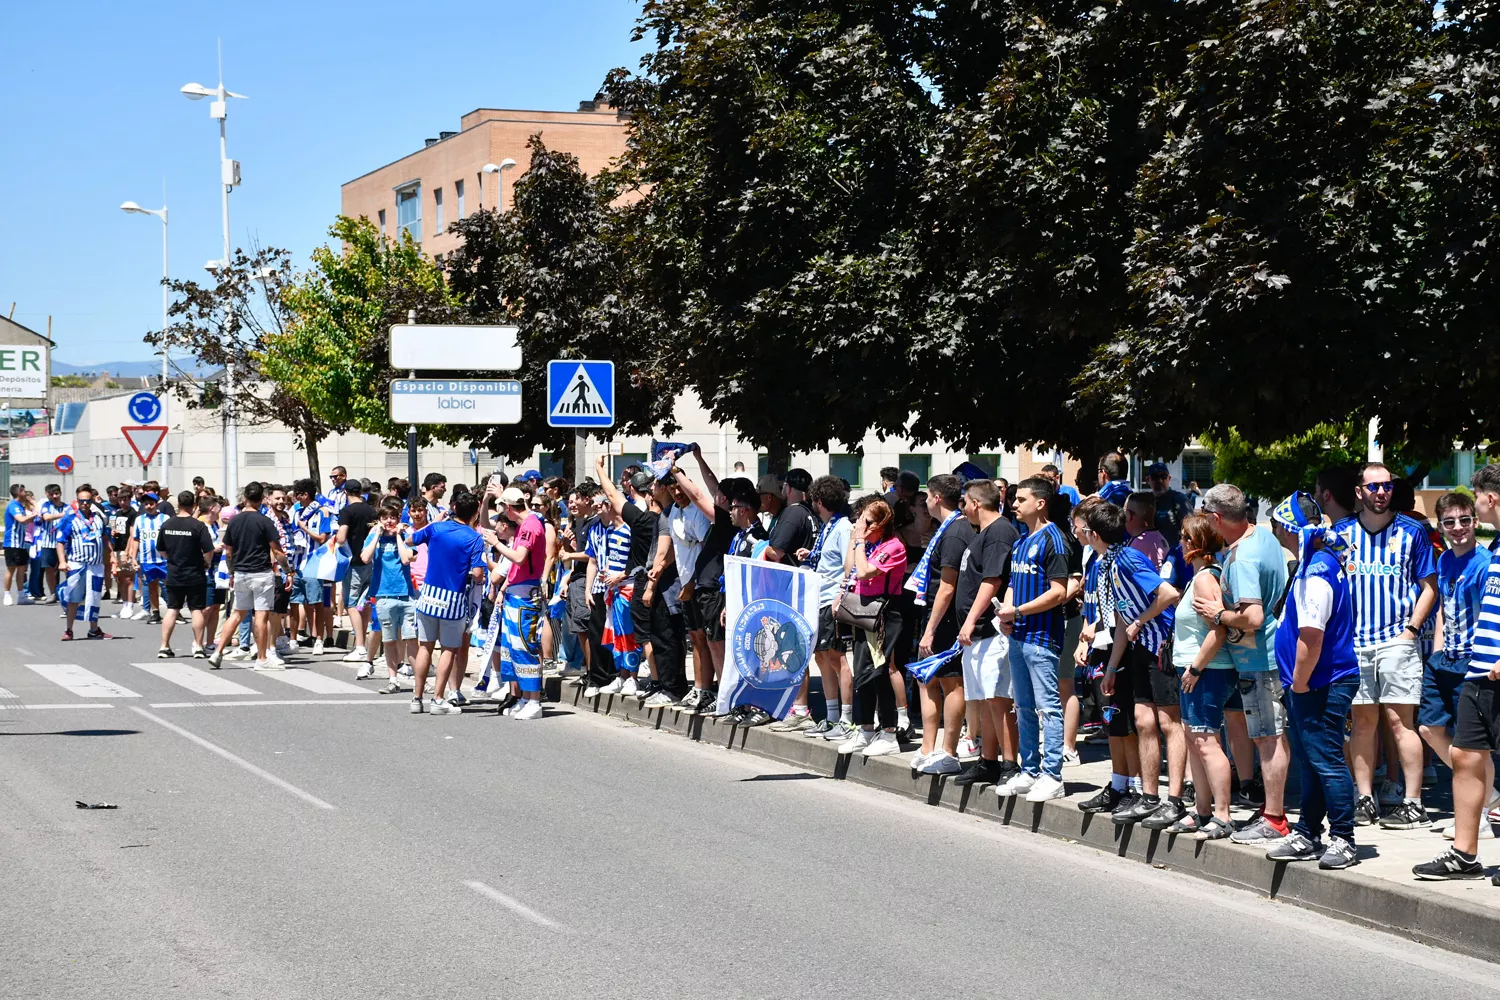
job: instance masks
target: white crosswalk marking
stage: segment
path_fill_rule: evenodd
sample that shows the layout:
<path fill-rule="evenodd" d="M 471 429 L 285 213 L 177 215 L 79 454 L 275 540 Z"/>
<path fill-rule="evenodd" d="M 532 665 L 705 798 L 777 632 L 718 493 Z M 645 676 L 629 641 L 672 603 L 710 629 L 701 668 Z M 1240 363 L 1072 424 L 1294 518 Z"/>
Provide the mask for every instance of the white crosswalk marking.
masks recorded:
<path fill-rule="evenodd" d="M 259 672 L 257 676 L 269 678 L 318 694 L 340 694 L 345 695 L 353 693 L 372 695 L 376 692 L 368 688 L 322 675 L 306 669 L 293 669 L 284 671 L 275 671 Z"/>
<path fill-rule="evenodd" d="M 24 665 L 45 679 L 62 687 L 76 695 L 87 698 L 136 698 L 140 695 L 76 664 L 28 664 Z"/>
<path fill-rule="evenodd" d="M 15 699 L 19 697 L 7 689 L 0 687 L 0 699 Z"/>
<path fill-rule="evenodd" d="M 153 675 L 199 694 L 209 696 L 255 695 L 260 693 L 250 688 L 186 663 L 166 661 L 130 664 Z"/>

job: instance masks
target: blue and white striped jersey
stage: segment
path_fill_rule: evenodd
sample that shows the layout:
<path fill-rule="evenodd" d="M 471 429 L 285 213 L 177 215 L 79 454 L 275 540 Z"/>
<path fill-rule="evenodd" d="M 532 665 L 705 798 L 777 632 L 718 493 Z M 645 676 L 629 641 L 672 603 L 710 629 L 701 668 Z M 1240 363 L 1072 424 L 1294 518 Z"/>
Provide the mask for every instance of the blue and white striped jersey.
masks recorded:
<path fill-rule="evenodd" d="M 1084 586 L 1081 597 L 1081 608 L 1083 619 L 1086 624 L 1095 624 L 1098 620 L 1098 582 L 1100 558 L 1091 547 L 1085 551 L 1086 559 L 1084 578 Z"/>
<path fill-rule="evenodd" d="M 328 535 L 332 533 L 335 519 L 327 508 L 315 500 L 295 514 L 295 530 L 288 530 L 289 540 L 292 546 L 289 555 L 293 569 L 300 570 L 307 559 L 312 549 L 322 543 L 314 543 L 311 534 Z"/>
<path fill-rule="evenodd" d="M 1500 662 L 1500 559 L 1491 559 L 1485 579 L 1483 599 L 1473 638 L 1473 651 L 1465 677 L 1469 680 L 1479 680 L 1487 678 L 1489 671 Z"/>
<path fill-rule="evenodd" d="M 1442 641 L 1443 651 L 1450 662 L 1467 659 L 1473 654 L 1474 634 L 1482 604 L 1491 555 L 1486 548 L 1477 547 L 1461 558 L 1450 550 L 1440 554 L 1437 564 L 1438 584 L 1441 597 L 1444 627 Z"/>
<path fill-rule="evenodd" d="M 603 574 L 618 574 L 624 571 L 628 562 L 631 534 L 630 528 L 624 524 L 608 527 L 598 521 L 591 530 L 585 544 L 585 551 L 598 567 L 592 593 L 597 594 L 605 592 L 606 588 L 602 581 Z"/>
<path fill-rule="evenodd" d="M 20 500 L 12 499 L 6 504 L 4 518 L 4 548 L 24 548 L 28 546 L 28 539 L 27 535 L 30 521 L 20 519 L 26 514 L 27 510 Z"/>
<path fill-rule="evenodd" d="M 153 516 L 142 514 L 137 517 L 132 528 L 132 538 L 138 541 L 137 561 L 140 566 L 165 566 L 167 561 L 165 556 L 158 548 L 160 529 L 168 517 L 163 513 L 159 512 Z"/>
<path fill-rule="evenodd" d="M 1039 530 L 1023 538 L 1012 549 L 1009 582 L 1015 607 L 1019 607 L 1046 594 L 1053 579 L 1068 579 L 1067 546 L 1058 525 L 1049 522 Z M 1059 605 L 1045 612 L 1016 617 L 1011 638 L 1015 641 L 1042 646 L 1053 651 L 1060 650 L 1064 629 L 1064 609 Z"/>
<path fill-rule="evenodd" d="M 1346 564 L 1355 615 L 1355 648 L 1366 648 L 1398 637 L 1409 623 L 1423 578 L 1435 576 L 1436 570 L 1432 544 L 1423 525 L 1403 515 L 1398 515 L 1382 531 L 1372 533 L 1364 527 L 1357 516 L 1344 519 L 1334 529 L 1350 543 Z"/>
<path fill-rule="evenodd" d="M 425 574 L 416 607 L 418 613 L 445 620 L 467 619 L 473 611 L 470 601 L 471 570 L 486 567 L 484 539 L 472 528 L 457 521 L 440 521 L 426 526 L 412 535 L 411 545 L 427 545 L 427 561 Z"/>
<path fill-rule="evenodd" d="M 1157 590 L 1164 582 L 1147 558 L 1137 550 L 1123 544 L 1117 546 L 1111 572 L 1117 611 L 1122 621 L 1128 624 L 1144 613 L 1153 602 Z M 1174 610 L 1169 606 L 1143 625 L 1135 643 L 1153 653 L 1158 652 L 1165 641 L 1172 635 L 1174 627 Z"/>
<path fill-rule="evenodd" d="M 103 540 L 106 528 L 102 515 L 96 513 L 86 516 L 76 510 L 58 523 L 57 542 L 66 548 L 67 560 L 72 568 L 103 566 Z"/>
<path fill-rule="evenodd" d="M 35 540 L 38 547 L 49 550 L 55 547 L 57 540 L 57 528 L 63 518 L 45 520 L 40 515 L 36 520 L 36 531 Z M 54 503 L 50 500 L 45 500 L 41 505 L 41 515 L 56 514 L 66 515 L 71 512 L 71 508 L 65 503 Z"/>

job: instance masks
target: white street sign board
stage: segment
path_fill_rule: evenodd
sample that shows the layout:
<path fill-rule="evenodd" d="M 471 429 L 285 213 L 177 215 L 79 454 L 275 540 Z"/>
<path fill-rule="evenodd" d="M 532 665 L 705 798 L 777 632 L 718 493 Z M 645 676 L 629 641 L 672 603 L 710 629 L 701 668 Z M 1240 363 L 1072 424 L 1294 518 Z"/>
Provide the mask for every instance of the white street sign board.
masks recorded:
<path fill-rule="evenodd" d="M 522 352 L 517 340 L 518 328 L 509 326 L 424 325 L 395 325 L 390 328 L 389 352 L 391 368 L 399 370 L 450 371 L 513 371 L 522 368 Z"/>
<path fill-rule="evenodd" d="M 390 383 L 390 417 L 398 424 L 515 424 L 522 420 L 521 382 L 512 380 L 438 379 L 397 379 Z"/>
<path fill-rule="evenodd" d="M 49 391 L 48 347 L 44 345 L 16 345 L 2 344 L 0 348 L 0 397 L 15 399 L 46 399 Z"/>

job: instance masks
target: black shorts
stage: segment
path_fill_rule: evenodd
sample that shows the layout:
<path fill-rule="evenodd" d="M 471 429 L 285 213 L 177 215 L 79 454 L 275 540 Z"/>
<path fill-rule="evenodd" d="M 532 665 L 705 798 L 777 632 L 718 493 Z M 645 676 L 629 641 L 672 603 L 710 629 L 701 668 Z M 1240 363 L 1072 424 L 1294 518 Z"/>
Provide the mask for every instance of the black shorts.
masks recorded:
<path fill-rule="evenodd" d="M 836 621 L 833 616 L 833 606 L 820 608 L 818 631 L 815 651 L 820 652 L 834 650 L 845 652 L 849 651 L 852 632 L 850 627 Z"/>
<path fill-rule="evenodd" d="M 291 592 L 278 582 L 275 588 L 273 608 L 273 614 L 284 615 L 290 612 Z M 310 609 L 318 605 L 306 605 Z"/>
<path fill-rule="evenodd" d="M 725 597 L 723 593 L 714 588 L 700 586 L 695 589 L 693 598 L 707 638 L 712 641 L 725 641 L 726 630 L 721 620 L 725 604 Z"/>
<path fill-rule="evenodd" d="M 702 630 L 704 627 L 696 601 L 696 585 L 685 600 L 680 601 L 684 628 L 689 631 Z"/>
<path fill-rule="evenodd" d="M 128 536 L 112 536 L 111 541 L 111 550 L 117 553 L 123 553 L 127 547 L 128 543 Z"/>
<path fill-rule="evenodd" d="M 196 585 L 181 587 L 168 584 L 166 588 L 166 604 L 170 610 L 181 611 L 185 605 L 191 611 L 201 611 L 205 609 L 207 593 L 206 588 L 202 585 Z"/>
<path fill-rule="evenodd" d="M 8 567 L 23 567 L 28 565 L 30 561 L 29 549 L 22 547 L 10 547 L 6 546 L 4 551 L 5 553 L 5 565 Z"/>
<path fill-rule="evenodd" d="M 1117 672 L 1113 695 L 1106 697 L 1101 690 L 1103 670 L 1107 666 L 1111 651 L 1110 646 L 1102 649 L 1092 649 L 1089 654 L 1088 667 L 1096 701 L 1100 706 L 1109 708 L 1107 715 L 1107 728 L 1109 737 L 1124 738 L 1135 733 L 1134 714 L 1135 700 L 1135 690 L 1128 662 L 1132 646 L 1128 648 Z"/>
<path fill-rule="evenodd" d="M 1129 643 L 1121 663 L 1120 673 L 1128 675 L 1133 691 L 1134 700 L 1139 703 L 1155 704 L 1159 707 L 1177 707 L 1180 699 L 1180 683 L 1174 673 L 1161 671 L 1159 654 L 1153 653 L 1136 643 Z"/>
<path fill-rule="evenodd" d="M 644 592 L 649 581 L 643 573 L 637 576 L 630 604 L 631 617 L 638 645 L 643 646 L 652 641 L 652 607 L 644 604 Z M 660 595 L 654 595 L 652 604 L 666 599 Z"/>
<path fill-rule="evenodd" d="M 1459 694 L 1452 746 L 1460 749 L 1493 753 L 1500 752 L 1500 682 L 1482 679 L 1464 681 Z"/>
<path fill-rule="evenodd" d="M 208 593 L 208 606 L 218 607 L 222 606 L 227 602 L 228 596 L 228 590 L 225 588 L 211 588 Z"/>

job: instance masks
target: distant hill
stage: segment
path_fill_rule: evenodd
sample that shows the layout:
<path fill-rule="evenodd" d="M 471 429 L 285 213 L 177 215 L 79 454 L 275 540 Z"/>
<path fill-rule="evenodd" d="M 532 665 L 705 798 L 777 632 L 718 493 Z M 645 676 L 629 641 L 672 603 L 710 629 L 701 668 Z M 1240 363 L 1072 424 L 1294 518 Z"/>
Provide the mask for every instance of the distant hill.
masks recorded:
<path fill-rule="evenodd" d="M 142 377 L 159 375 L 161 370 L 160 360 L 104 362 L 99 364 L 83 365 L 70 364 L 53 359 L 52 364 L 52 373 L 56 375 L 94 375 L 106 372 L 116 376 L 131 377 Z M 181 361 L 174 359 L 174 365 L 179 365 L 191 371 L 192 369 Z"/>

